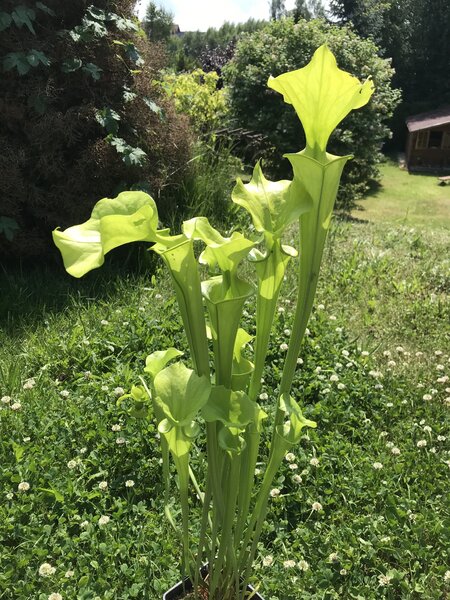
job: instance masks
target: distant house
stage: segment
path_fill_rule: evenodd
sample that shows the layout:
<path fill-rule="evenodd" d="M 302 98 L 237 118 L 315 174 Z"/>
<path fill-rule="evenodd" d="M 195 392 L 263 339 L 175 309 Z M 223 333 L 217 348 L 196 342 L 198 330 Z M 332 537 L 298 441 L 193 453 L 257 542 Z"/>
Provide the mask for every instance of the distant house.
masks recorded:
<path fill-rule="evenodd" d="M 171 35 L 174 36 L 181 36 L 183 35 L 178 24 L 172 23 L 171 30 Z"/>
<path fill-rule="evenodd" d="M 410 117 L 406 119 L 408 134 L 405 159 L 408 170 L 413 171 L 425 171 L 450 172 L 450 106 L 445 106 L 433 111 L 419 114 Z"/>

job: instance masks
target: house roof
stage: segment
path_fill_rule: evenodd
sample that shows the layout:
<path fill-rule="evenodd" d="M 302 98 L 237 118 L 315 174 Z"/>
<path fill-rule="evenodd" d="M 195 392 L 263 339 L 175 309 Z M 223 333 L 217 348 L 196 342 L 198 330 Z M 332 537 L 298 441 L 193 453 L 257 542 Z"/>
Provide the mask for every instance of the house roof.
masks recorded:
<path fill-rule="evenodd" d="M 450 105 L 448 105 L 432 111 L 418 114 L 407 118 L 406 123 L 409 131 L 413 132 L 450 123 Z"/>

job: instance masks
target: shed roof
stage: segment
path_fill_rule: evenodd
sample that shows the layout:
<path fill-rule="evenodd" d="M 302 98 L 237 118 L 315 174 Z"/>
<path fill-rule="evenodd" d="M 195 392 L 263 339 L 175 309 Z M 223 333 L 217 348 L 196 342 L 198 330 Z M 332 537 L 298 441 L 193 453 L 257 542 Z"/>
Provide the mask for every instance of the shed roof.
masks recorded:
<path fill-rule="evenodd" d="M 448 105 L 432 111 L 418 114 L 407 118 L 406 123 L 409 131 L 413 132 L 450 123 L 450 105 Z"/>

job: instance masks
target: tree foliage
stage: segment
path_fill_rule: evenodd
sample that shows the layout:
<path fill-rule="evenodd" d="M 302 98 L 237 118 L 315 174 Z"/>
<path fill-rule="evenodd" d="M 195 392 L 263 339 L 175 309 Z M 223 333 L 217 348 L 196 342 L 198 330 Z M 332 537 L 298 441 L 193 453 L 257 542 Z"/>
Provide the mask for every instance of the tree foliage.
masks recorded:
<path fill-rule="evenodd" d="M 377 55 L 377 48 L 372 41 L 362 39 L 345 26 L 341 28 L 321 21 L 300 21 L 297 25 L 289 18 L 271 23 L 261 31 L 245 36 L 238 42 L 234 57 L 225 70 L 225 76 L 230 88 L 230 115 L 241 126 L 256 132 L 265 133 L 279 153 L 296 152 L 304 146 L 304 134 L 293 111 L 283 110 L 283 101 L 277 94 L 267 91 L 266 84 L 269 76 L 300 68 L 308 62 L 317 47 L 325 42 L 336 56 L 339 67 L 362 79 L 372 75 L 376 90 L 370 103 L 359 111 L 348 116 L 337 129 L 330 140 L 329 151 L 336 155 L 354 154 L 356 158 L 347 164 L 338 198 L 340 206 L 350 206 L 367 188 L 369 180 L 377 177 L 381 146 L 390 133 L 385 123 L 399 101 L 399 92 L 391 88 L 392 69 L 388 60 L 382 59 Z M 274 177 L 284 177 L 289 175 L 290 169 L 286 160 L 280 161 L 272 159 L 267 163 Z"/>
<path fill-rule="evenodd" d="M 159 6 L 154 2 L 150 2 L 147 8 L 145 17 L 142 23 L 142 25 L 149 39 L 154 42 L 167 42 L 172 33 L 174 15 L 163 7 Z"/>
<path fill-rule="evenodd" d="M 347 24 L 351 23 L 360 36 L 373 39 L 380 48 L 381 55 L 392 58 L 392 63 L 395 70 L 393 84 L 402 89 L 404 102 L 398 116 L 435 108 L 441 104 L 450 102 L 449 58 L 450 54 L 450 3 L 446 0 L 384 0 L 380 2 L 376 0 L 331 0 L 331 10 L 340 23 Z M 401 125 L 404 130 L 404 122 L 402 117 Z"/>
<path fill-rule="evenodd" d="M 130 0 L 96 0 L 88 4 L 85 0 L 59 1 L 3 0 L 0 15 L 0 66 L 2 82 L 0 89 L 0 180 L 2 184 L 0 199 L 0 253 L 9 256 L 37 256 L 51 248 L 50 231 L 58 224 L 65 225 L 88 216 L 93 201 L 133 186 L 142 187 L 156 193 L 166 182 L 167 173 L 179 170 L 189 157 L 189 138 L 186 120 L 176 115 L 172 105 L 154 81 L 163 63 L 161 51 L 149 45 L 133 13 L 134 2 Z"/>

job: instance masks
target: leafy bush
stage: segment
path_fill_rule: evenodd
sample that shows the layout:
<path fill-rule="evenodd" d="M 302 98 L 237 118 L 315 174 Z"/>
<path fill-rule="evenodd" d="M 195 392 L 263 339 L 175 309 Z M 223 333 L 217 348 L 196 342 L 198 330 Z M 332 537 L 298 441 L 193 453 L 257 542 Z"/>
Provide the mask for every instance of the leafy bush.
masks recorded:
<path fill-rule="evenodd" d="M 214 72 L 205 73 L 202 69 L 197 69 L 191 72 L 179 74 L 167 73 L 163 79 L 163 86 L 169 96 L 173 98 L 176 109 L 180 112 L 188 116 L 194 129 L 198 133 L 209 133 L 220 126 L 227 114 L 227 106 L 225 93 L 224 89 L 218 89 L 219 76 Z"/>
<path fill-rule="evenodd" d="M 263 30 L 247 35 L 243 35 L 237 44 L 234 57 L 224 69 L 225 77 L 229 85 L 230 115 L 239 125 L 257 132 L 265 132 L 279 153 L 298 151 L 305 143 L 304 134 L 293 109 L 288 111 L 282 109 L 283 99 L 273 91 L 267 90 L 266 83 L 270 75 L 277 76 L 283 72 L 302 67 L 309 61 L 314 51 L 319 45 L 326 43 L 336 56 L 339 67 L 362 79 L 372 74 L 376 89 L 371 102 L 361 110 L 349 115 L 335 131 L 330 140 L 329 149 L 331 153 L 340 155 L 353 153 L 357 157 L 348 163 L 342 179 L 337 205 L 347 209 L 366 191 L 369 180 L 378 177 L 377 165 L 381 158 L 380 150 L 384 141 L 391 134 L 384 121 L 390 117 L 400 98 L 400 92 L 391 88 L 392 69 L 389 61 L 378 56 L 376 46 L 369 40 L 363 40 L 346 27 L 339 28 L 321 21 L 301 21 L 297 24 L 288 18 L 268 24 Z M 278 161 L 274 155 L 267 167 L 278 177 L 289 176 L 289 161 Z"/>
<path fill-rule="evenodd" d="M 2 149 L 0 157 L 0 254 L 12 257 L 32 257 L 51 251 L 50 232 L 57 224 L 66 225 L 88 217 L 93 202 L 100 196 L 112 196 L 122 189 L 135 186 L 147 189 L 157 196 L 169 173 L 176 172 L 181 175 L 189 156 L 189 133 L 187 121 L 175 113 L 173 105 L 153 82 L 163 64 L 162 52 L 148 43 L 133 14 L 134 1 L 128 0 L 98 0 L 88 3 L 83 0 L 32 2 L 5 0 L 0 11 L 0 69 L 3 82 L 0 91 L 0 142 Z"/>

